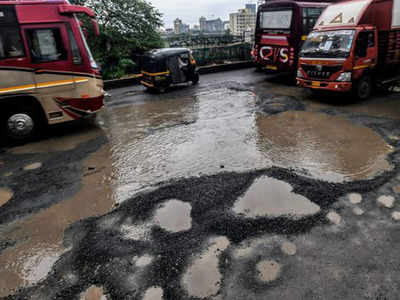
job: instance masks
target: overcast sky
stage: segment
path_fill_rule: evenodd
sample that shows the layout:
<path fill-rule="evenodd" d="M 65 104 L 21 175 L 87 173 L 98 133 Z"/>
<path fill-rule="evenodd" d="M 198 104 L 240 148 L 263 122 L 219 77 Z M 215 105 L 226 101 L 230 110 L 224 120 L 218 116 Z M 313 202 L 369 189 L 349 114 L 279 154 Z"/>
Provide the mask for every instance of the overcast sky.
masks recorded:
<path fill-rule="evenodd" d="M 181 0 L 147 0 L 151 3 L 163 13 L 164 27 L 168 28 L 173 26 L 173 20 L 179 17 L 183 22 L 191 25 L 198 24 L 200 16 L 204 16 L 207 18 L 220 18 L 225 21 L 229 20 L 229 13 L 235 12 L 240 8 L 244 8 L 246 3 L 256 3 L 256 1 L 247 0 L 199 0 L 195 1 Z"/>

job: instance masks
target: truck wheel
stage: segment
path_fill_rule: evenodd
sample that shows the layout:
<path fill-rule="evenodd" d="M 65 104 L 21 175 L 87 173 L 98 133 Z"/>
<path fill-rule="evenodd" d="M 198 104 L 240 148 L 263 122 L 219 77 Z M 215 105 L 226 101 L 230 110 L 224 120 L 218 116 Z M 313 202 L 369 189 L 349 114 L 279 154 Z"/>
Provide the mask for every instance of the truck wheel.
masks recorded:
<path fill-rule="evenodd" d="M 30 110 L 17 109 L 13 109 L 5 112 L 2 119 L 2 130 L 5 134 L 7 139 L 16 142 L 26 142 L 31 140 L 37 136 L 38 130 L 40 126 L 40 120 L 37 113 L 34 109 Z"/>
<path fill-rule="evenodd" d="M 357 83 L 354 90 L 355 94 L 356 97 L 360 100 L 364 100 L 369 98 L 371 94 L 372 88 L 372 81 L 370 77 L 371 76 L 366 75 L 368 76 L 363 76 Z"/>
<path fill-rule="evenodd" d="M 196 72 L 193 76 L 193 80 L 192 81 L 193 85 L 196 85 L 199 81 L 200 77 L 199 79 L 199 73 Z"/>

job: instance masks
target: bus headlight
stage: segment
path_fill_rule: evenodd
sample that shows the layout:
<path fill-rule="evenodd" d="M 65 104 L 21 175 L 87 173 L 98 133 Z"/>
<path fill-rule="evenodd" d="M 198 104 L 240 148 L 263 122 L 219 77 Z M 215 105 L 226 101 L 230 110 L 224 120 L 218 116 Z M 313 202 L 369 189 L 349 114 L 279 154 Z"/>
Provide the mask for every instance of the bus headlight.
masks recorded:
<path fill-rule="evenodd" d="M 337 79 L 336 81 L 345 82 L 350 82 L 352 79 L 352 73 L 350 72 L 343 72 Z"/>
<path fill-rule="evenodd" d="M 302 78 L 300 79 L 304 78 L 304 77 L 300 69 L 298 69 L 297 72 L 297 76 L 295 77 L 300 78 Z"/>

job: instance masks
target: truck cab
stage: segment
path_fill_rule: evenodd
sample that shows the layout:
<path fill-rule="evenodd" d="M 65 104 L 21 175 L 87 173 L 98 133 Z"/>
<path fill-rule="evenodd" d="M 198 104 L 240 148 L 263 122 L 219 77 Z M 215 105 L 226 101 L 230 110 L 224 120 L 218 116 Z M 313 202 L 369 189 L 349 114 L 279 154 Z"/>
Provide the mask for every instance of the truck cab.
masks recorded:
<path fill-rule="evenodd" d="M 400 0 L 352 0 L 330 5 L 321 16 L 317 22 L 314 31 L 310 33 L 300 52 L 297 76 L 297 82 L 299 86 L 316 90 L 321 90 L 341 92 L 353 92 L 358 99 L 365 99 L 369 97 L 374 86 L 382 84 L 398 76 L 400 63 L 400 45 L 397 41 L 400 36 L 400 20 L 396 13 L 400 7 Z"/>
<path fill-rule="evenodd" d="M 311 33 L 300 53 L 300 61 L 297 75 L 297 79 L 300 86 L 315 89 L 320 89 L 344 92 L 354 91 L 357 96 L 362 99 L 368 98 L 371 92 L 374 73 L 378 62 L 378 33 L 376 27 L 372 26 L 356 26 L 345 28 L 334 28 L 322 31 L 315 31 Z"/>

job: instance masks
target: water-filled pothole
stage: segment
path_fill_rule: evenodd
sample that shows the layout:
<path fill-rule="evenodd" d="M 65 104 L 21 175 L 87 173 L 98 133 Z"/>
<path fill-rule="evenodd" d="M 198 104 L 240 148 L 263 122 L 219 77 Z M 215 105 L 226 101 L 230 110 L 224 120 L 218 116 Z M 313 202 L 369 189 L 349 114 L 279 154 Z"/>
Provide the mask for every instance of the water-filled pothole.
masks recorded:
<path fill-rule="evenodd" d="M 170 200 L 162 205 L 156 212 L 154 218 L 155 223 L 164 229 L 171 232 L 176 232 L 185 231 L 191 229 L 192 224 L 191 213 L 191 205 L 187 203 L 177 200 Z"/>
<path fill-rule="evenodd" d="M 13 196 L 13 192 L 9 191 L 11 190 L 1 188 L 0 191 L 0 207 L 7 203 Z"/>
<path fill-rule="evenodd" d="M 316 214 L 320 211 L 320 207 L 303 196 L 292 192 L 293 189 L 291 185 L 285 182 L 265 176 L 263 176 L 255 180 L 254 182 L 244 195 L 237 200 L 233 209 L 235 213 L 243 215 L 250 218 L 265 217 L 276 217 L 287 216 L 296 219 Z"/>
<path fill-rule="evenodd" d="M 314 177 L 330 181 L 338 182 L 368 179 L 393 168 L 387 160 L 387 155 L 392 151 L 392 147 L 385 142 L 379 135 L 369 128 L 357 125 L 341 117 L 320 113 L 304 111 L 289 111 L 271 116 L 257 115 L 256 124 L 259 132 L 258 145 L 260 149 L 274 164 L 288 168 L 305 169 Z"/>
<path fill-rule="evenodd" d="M 222 279 L 222 276 L 219 270 L 219 256 L 230 244 L 229 240 L 225 237 L 217 237 L 219 238 L 212 239 L 209 248 L 201 254 L 200 258 L 195 259 L 184 275 L 182 281 L 183 285 L 190 296 L 200 298 L 206 298 L 217 294 L 220 288 L 220 283 Z"/>

